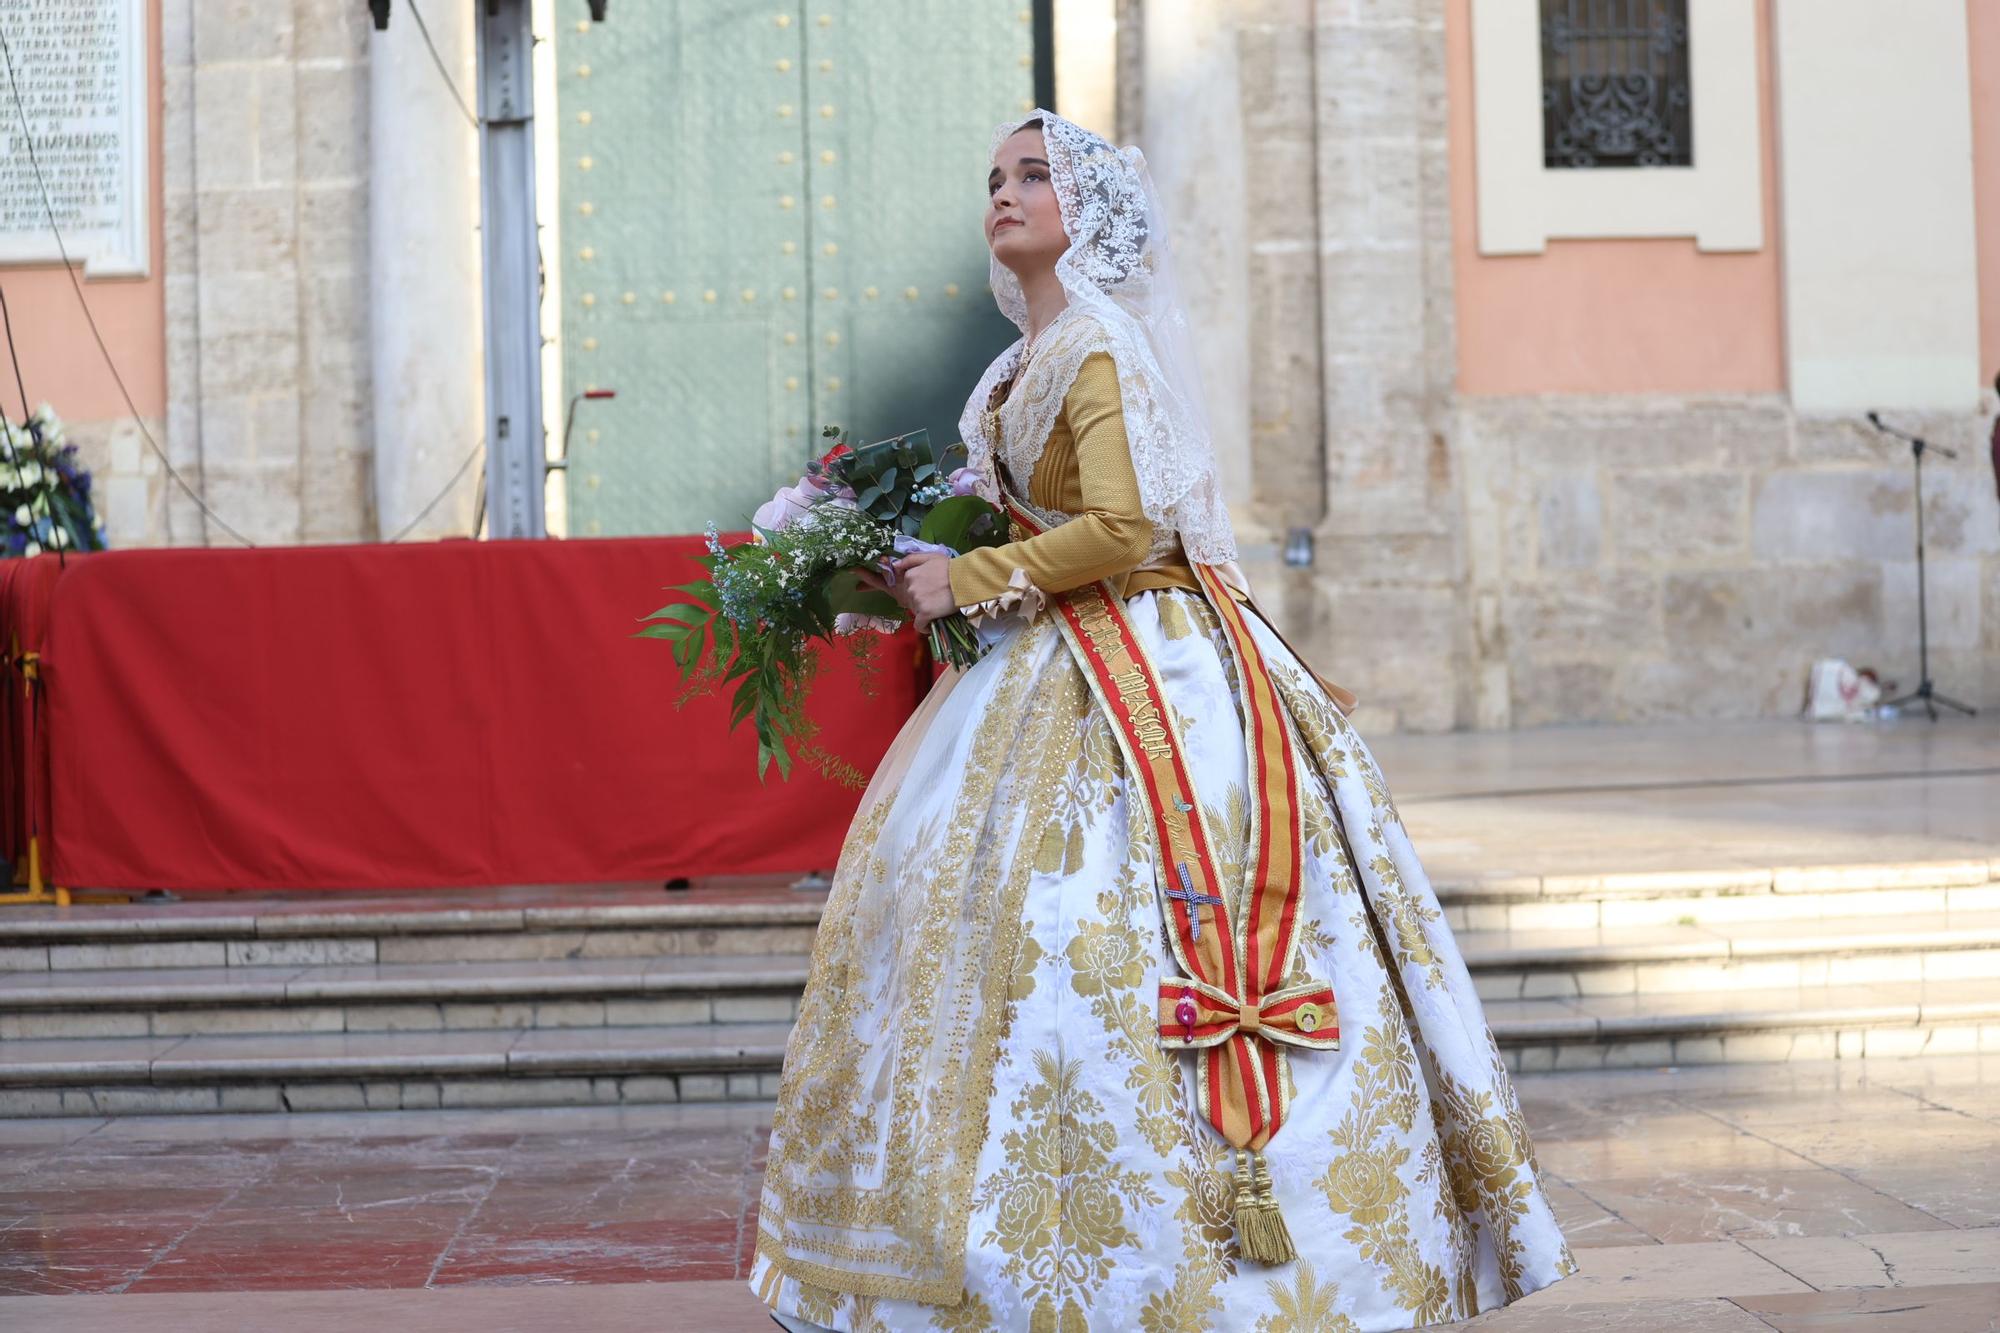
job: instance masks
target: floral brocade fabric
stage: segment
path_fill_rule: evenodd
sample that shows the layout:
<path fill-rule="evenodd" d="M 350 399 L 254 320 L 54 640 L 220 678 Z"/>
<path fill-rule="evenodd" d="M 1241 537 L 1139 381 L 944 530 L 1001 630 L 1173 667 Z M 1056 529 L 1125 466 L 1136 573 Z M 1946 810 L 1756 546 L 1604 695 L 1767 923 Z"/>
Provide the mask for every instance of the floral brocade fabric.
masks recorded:
<path fill-rule="evenodd" d="M 863 806 L 836 874 L 776 1114 L 751 1287 L 791 1329 L 1356 1333 L 1464 1319 L 1542 1288 L 1575 1268 L 1544 1194 L 1515 1094 L 1456 946 L 1368 748 L 1317 683 L 1261 621 L 1251 620 L 1308 767 L 1300 776 L 1306 867 L 1301 965 L 1337 993 L 1343 1047 L 1295 1054 L 1292 1116 L 1265 1152 L 1274 1190 L 1299 1254 L 1271 1268 L 1240 1259 L 1234 1239 L 1229 1149 L 1192 1109 L 1193 1068 L 1157 1043 L 1157 982 L 1175 972 L 1162 931 L 1151 835 L 1115 738 L 1049 616 L 1011 632 L 906 733 L 907 772 Z M 1161 676 L 1230 883 L 1249 854 L 1248 772 L 1235 669 L 1214 613 L 1198 595 L 1167 589 L 1126 600 L 1136 632 Z M 901 1005 L 893 932 L 985 932 L 980 949 L 933 948 L 939 958 L 982 957 L 987 976 L 924 978 L 930 989 L 991 997 L 944 1043 L 915 1043 L 898 1025 L 947 1019 Z M 963 1153 L 937 1146 L 959 1134 Z"/>

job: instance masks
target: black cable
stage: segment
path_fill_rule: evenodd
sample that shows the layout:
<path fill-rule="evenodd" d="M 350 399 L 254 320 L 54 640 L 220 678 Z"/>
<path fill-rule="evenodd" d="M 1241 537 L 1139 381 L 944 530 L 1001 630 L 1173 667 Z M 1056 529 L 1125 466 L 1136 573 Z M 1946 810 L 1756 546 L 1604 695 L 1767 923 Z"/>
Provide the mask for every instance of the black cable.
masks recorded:
<path fill-rule="evenodd" d="M 148 429 L 96 323 L 83 291 L 76 267 L 70 259 L 54 213 L 52 200 L 33 145 L 33 132 L 19 87 L 4 30 L 0 30 L 0 59 L 4 62 L 12 95 L 23 129 L 23 141 L 30 166 L 41 194 L 60 258 L 101 355 L 142 438 L 159 458 L 167 473 L 208 517 L 247 548 L 257 545 L 227 523 L 181 475 Z"/>
<path fill-rule="evenodd" d="M 390 543 L 399 542 L 412 531 L 455 487 L 473 461 L 481 455 L 485 446 L 483 441 L 475 446 L 437 495 L 393 536 L 387 539 Z"/>
<path fill-rule="evenodd" d="M 0 326 L 4 326 L 4 330 L 15 379 L 22 403 L 22 422 L 28 421 L 32 413 L 17 355 L 11 329 L 11 322 L 4 295 L 4 289 L 0 289 Z"/>
<path fill-rule="evenodd" d="M 0 326 L 3 326 L 15 378 L 22 402 L 22 422 L 25 427 L 32 420 L 32 414 L 11 329 L 11 321 L 4 295 L 4 289 L 0 289 Z M 20 464 L 19 451 L 9 447 L 7 454 L 12 466 L 16 489 L 24 488 Z M 4 410 L 0 410 L 0 422 L 4 422 Z"/>
<path fill-rule="evenodd" d="M 442 59 L 419 8 L 416 0 L 407 0 L 410 10 L 434 64 L 467 121 L 476 129 L 483 124 L 465 100 Z"/>

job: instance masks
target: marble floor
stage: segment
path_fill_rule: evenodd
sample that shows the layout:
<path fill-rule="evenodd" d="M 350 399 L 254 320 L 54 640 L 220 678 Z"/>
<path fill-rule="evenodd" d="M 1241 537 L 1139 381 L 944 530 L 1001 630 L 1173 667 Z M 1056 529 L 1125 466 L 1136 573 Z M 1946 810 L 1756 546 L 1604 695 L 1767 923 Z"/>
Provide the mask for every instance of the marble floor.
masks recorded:
<path fill-rule="evenodd" d="M 768 1108 L 758 1105 L 13 1121 L 0 1126 L 0 1325 L 38 1330 L 340 1328 L 390 1319 L 435 1330 L 621 1329 L 768 1330 L 745 1288 Z M 1554 1201 L 1583 1267 L 1573 1279 L 1469 1326 L 1484 1330 L 1998 1329 L 2000 1317 L 2000 1056 L 1526 1076 L 1519 1085 Z"/>

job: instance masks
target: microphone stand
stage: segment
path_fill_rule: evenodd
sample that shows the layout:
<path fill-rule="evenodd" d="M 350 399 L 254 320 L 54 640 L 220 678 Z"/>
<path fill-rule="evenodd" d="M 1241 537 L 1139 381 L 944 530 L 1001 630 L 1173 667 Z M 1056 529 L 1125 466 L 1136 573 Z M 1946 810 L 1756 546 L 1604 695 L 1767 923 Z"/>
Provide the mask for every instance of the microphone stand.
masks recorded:
<path fill-rule="evenodd" d="M 1950 459 L 1956 459 L 1956 453 L 1946 447 L 1930 444 L 1921 437 L 1905 433 L 1883 423 L 1876 412 L 1870 411 L 1866 417 L 1877 430 L 1910 444 L 1915 472 L 1916 544 L 1919 605 L 1920 681 L 1915 690 L 1878 706 L 1887 708 L 1921 700 L 1931 721 L 1938 719 L 1937 705 L 1941 705 L 1969 716 L 1976 715 L 1977 709 L 1936 692 L 1928 667 L 1927 602 L 1924 527 L 1923 459 L 1926 451 L 1935 451 Z"/>

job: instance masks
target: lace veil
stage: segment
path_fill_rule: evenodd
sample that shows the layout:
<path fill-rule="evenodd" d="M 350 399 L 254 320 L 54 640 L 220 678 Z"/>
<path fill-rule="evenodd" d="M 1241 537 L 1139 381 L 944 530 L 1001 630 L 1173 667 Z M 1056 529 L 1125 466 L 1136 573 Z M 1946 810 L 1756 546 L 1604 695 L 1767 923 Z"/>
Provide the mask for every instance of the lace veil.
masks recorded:
<path fill-rule="evenodd" d="M 1040 121 L 1064 230 L 1071 243 L 1055 266 L 1069 303 L 1063 317 L 1090 316 L 1117 368 L 1125 426 L 1145 513 L 1156 525 L 1177 532 L 1191 561 L 1221 565 L 1236 559 L 1236 546 L 1221 486 L 1188 325 L 1174 275 L 1167 222 L 1143 154 L 1135 145 L 1117 149 L 1104 138 L 1048 111 L 1040 109 L 996 128 L 989 157 L 1023 124 Z M 985 371 L 959 422 L 971 466 L 993 479 L 1000 440 L 990 438 L 985 408 L 995 387 L 1019 367 L 1028 321 L 1025 297 L 1016 275 L 996 258 L 989 257 L 992 288 L 999 307 L 1024 334 Z"/>

